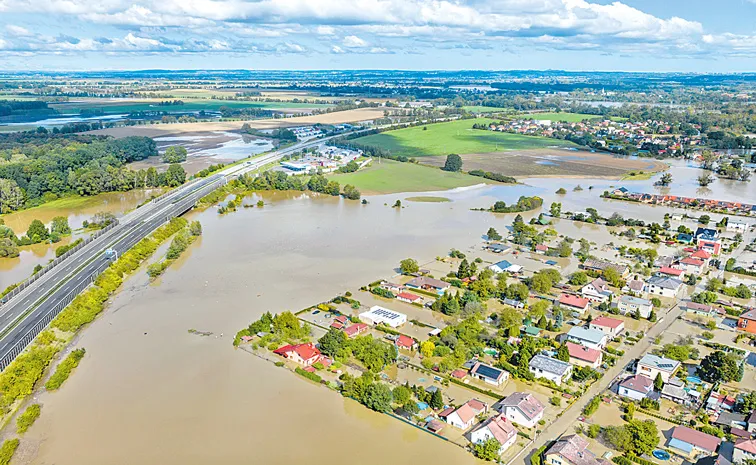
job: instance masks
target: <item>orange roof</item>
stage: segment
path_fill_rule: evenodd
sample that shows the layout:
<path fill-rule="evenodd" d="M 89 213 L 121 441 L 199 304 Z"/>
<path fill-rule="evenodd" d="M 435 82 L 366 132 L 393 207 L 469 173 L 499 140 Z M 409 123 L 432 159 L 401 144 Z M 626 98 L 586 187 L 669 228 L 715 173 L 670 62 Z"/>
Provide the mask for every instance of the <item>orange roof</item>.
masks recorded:
<path fill-rule="evenodd" d="M 413 339 L 409 337 L 404 335 L 400 335 L 396 340 L 396 345 L 403 348 L 411 349 L 415 343 Z"/>
<path fill-rule="evenodd" d="M 565 305 L 582 309 L 585 309 L 589 303 L 588 299 L 569 294 L 561 294 L 559 300 L 560 304 L 564 304 Z"/>
<path fill-rule="evenodd" d="M 591 325 L 595 325 L 599 326 L 608 327 L 613 329 L 617 328 L 625 323 L 621 320 L 604 316 L 601 316 L 591 321 Z"/>
<path fill-rule="evenodd" d="M 665 266 L 660 268 L 659 272 L 663 274 L 671 275 L 675 276 L 679 276 L 683 274 L 682 270 L 675 269 L 670 267 Z"/>
<path fill-rule="evenodd" d="M 566 345 L 568 349 L 570 357 L 589 362 L 594 363 L 598 361 L 601 356 L 601 352 L 595 349 L 593 349 L 574 343 L 567 341 Z"/>

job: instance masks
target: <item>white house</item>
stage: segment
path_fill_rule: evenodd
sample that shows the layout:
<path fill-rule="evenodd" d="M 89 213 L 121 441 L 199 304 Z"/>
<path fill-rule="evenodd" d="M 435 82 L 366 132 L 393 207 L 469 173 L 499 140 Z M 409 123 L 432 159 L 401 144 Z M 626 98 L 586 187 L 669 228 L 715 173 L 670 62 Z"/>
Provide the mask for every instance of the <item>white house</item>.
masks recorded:
<path fill-rule="evenodd" d="M 645 376 L 651 380 L 655 380 L 657 373 L 661 375 L 662 380 L 666 383 L 681 365 L 679 361 L 657 356 L 652 354 L 645 354 L 639 361 L 636 368 L 636 374 Z"/>
<path fill-rule="evenodd" d="M 609 337 L 601 331 L 594 329 L 587 329 L 575 326 L 571 328 L 567 334 L 567 340 L 580 344 L 592 349 L 601 350 L 606 347 Z"/>
<path fill-rule="evenodd" d="M 537 378 L 544 378 L 552 381 L 558 386 L 572 374 L 572 366 L 570 363 L 561 361 L 557 359 L 546 356 L 547 355 L 537 354 L 529 361 L 529 370 Z"/>
<path fill-rule="evenodd" d="M 726 227 L 726 231 L 732 231 L 738 233 L 745 233 L 748 229 L 748 223 L 742 221 L 734 220 L 728 220 Z"/>
<path fill-rule="evenodd" d="M 366 323 L 374 325 L 384 324 L 393 328 L 399 327 L 407 322 L 407 316 L 404 314 L 378 306 L 374 306 L 369 309 L 371 310 L 359 314 L 359 318 Z"/>
<path fill-rule="evenodd" d="M 470 371 L 470 375 L 474 378 L 480 379 L 489 384 L 499 386 L 509 379 L 509 372 L 478 362 L 477 362 Z"/>
<path fill-rule="evenodd" d="M 687 257 L 680 260 L 677 264 L 673 265 L 674 268 L 681 270 L 687 275 L 691 275 L 697 276 L 702 274 L 704 270 L 705 266 L 705 261 L 701 259 L 692 257 Z"/>
<path fill-rule="evenodd" d="M 519 265 L 513 264 L 506 260 L 502 260 L 488 267 L 490 270 L 497 274 L 505 272 L 514 273 L 519 273 L 523 267 Z"/>
<path fill-rule="evenodd" d="M 502 414 L 513 423 L 529 428 L 533 428 L 543 417 L 545 409 L 543 405 L 533 394 L 524 392 L 514 392 L 500 402 L 499 409 Z"/>
<path fill-rule="evenodd" d="M 469 428 L 473 425 L 478 414 L 487 412 L 488 408 L 487 404 L 476 399 L 472 399 L 446 415 L 445 416 L 446 422 L 455 427 L 465 430 Z"/>
<path fill-rule="evenodd" d="M 596 369 L 601 365 L 602 359 L 602 352 L 598 350 L 589 348 L 582 345 L 567 341 L 565 344 L 568 349 L 570 357 L 569 362 L 579 366 L 587 366 Z"/>
<path fill-rule="evenodd" d="M 747 440 L 736 443 L 733 453 L 733 463 L 745 463 L 746 460 L 756 460 L 756 440 Z"/>
<path fill-rule="evenodd" d="M 653 305 L 651 301 L 646 299 L 623 294 L 617 302 L 617 307 L 620 313 L 624 315 L 632 315 L 637 311 L 642 318 L 648 318 L 653 309 Z"/>
<path fill-rule="evenodd" d="M 613 340 L 623 333 L 625 329 L 624 321 L 614 318 L 603 316 L 601 316 L 591 321 L 589 325 L 589 329 L 599 331 L 607 335 L 610 340 Z"/>
<path fill-rule="evenodd" d="M 624 380 L 618 387 L 618 395 L 635 400 L 641 400 L 647 397 L 653 390 L 654 385 L 651 379 L 641 375 L 635 375 Z"/>
<path fill-rule="evenodd" d="M 657 295 L 662 297 L 675 298 L 683 285 L 682 281 L 675 278 L 660 276 L 655 276 L 648 279 L 646 288 L 647 292 L 652 295 Z"/>
<path fill-rule="evenodd" d="M 601 303 L 609 300 L 612 295 L 612 291 L 610 290 L 607 282 L 600 278 L 598 278 L 584 286 L 581 290 L 581 293 L 583 297 L 593 302 Z"/>
<path fill-rule="evenodd" d="M 470 439 L 473 444 L 480 444 L 490 439 L 496 439 L 501 445 L 499 452 L 501 454 L 514 444 L 517 438 L 517 431 L 512 422 L 508 420 L 504 414 L 500 414 L 485 421 L 477 428 L 470 433 Z"/>

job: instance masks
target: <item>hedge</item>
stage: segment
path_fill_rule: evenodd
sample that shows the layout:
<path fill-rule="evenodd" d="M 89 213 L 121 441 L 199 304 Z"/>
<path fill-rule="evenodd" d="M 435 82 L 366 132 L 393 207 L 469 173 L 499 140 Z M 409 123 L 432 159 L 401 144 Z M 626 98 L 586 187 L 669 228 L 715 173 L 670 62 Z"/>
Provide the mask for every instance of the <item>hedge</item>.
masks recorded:
<path fill-rule="evenodd" d="M 456 384 L 461 386 L 475 391 L 493 398 L 497 399 L 501 398 L 501 395 L 492 391 L 484 389 L 474 385 L 466 384 L 459 380 L 452 377 L 446 378 Z"/>
<path fill-rule="evenodd" d="M 310 373 L 299 367 L 295 367 L 295 372 L 300 375 L 315 382 L 319 383 L 323 380 L 320 376 L 315 373 Z"/>
<path fill-rule="evenodd" d="M 36 383 L 42 376 L 46 368 L 60 349 L 53 346 L 42 346 L 35 344 L 28 350 L 19 355 L 0 375 L 0 412 L 7 413 L 15 401 L 31 394 Z"/>
<path fill-rule="evenodd" d="M 58 366 L 54 374 L 49 379 L 45 385 L 45 388 L 50 391 L 59 389 L 62 384 L 67 380 L 74 368 L 76 368 L 86 352 L 85 348 L 81 348 L 72 351 Z"/>
<path fill-rule="evenodd" d="M 10 439 L 3 442 L 2 446 L 0 446 L 0 465 L 8 465 L 10 462 L 19 444 L 19 439 L 15 437 L 14 439 Z"/>
<path fill-rule="evenodd" d="M 34 423 L 41 413 L 41 404 L 32 404 L 20 415 L 18 416 L 16 421 L 17 425 L 17 432 L 21 434 L 27 431 Z"/>
<path fill-rule="evenodd" d="M 670 417 L 666 417 L 656 412 L 649 410 L 641 408 L 638 408 L 638 411 L 646 415 L 663 420 L 680 425 L 682 425 L 685 423 Z"/>

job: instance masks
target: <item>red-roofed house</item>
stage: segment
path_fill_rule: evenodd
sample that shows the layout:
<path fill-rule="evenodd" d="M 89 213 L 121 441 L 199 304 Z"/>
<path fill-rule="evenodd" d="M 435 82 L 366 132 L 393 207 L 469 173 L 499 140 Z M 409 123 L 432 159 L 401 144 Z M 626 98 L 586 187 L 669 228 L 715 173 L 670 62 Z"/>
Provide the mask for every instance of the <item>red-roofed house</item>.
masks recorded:
<path fill-rule="evenodd" d="M 733 455 L 733 463 L 745 463 L 746 460 L 756 460 L 756 440 L 741 440 L 736 443 L 734 448 Z"/>
<path fill-rule="evenodd" d="M 463 369 L 455 369 L 455 370 L 451 372 L 451 377 L 461 380 L 465 378 L 467 375 L 467 371 Z"/>
<path fill-rule="evenodd" d="M 422 303 L 423 301 L 422 297 L 419 296 L 408 292 L 401 292 L 396 295 L 397 300 L 399 300 L 408 303 Z"/>
<path fill-rule="evenodd" d="M 673 448 L 680 450 L 690 455 L 698 455 L 698 453 L 709 455 L 713 454 L 717 449 L 721 442 L 720 438 L 683 426 L 676 426 L 673 430 L 668 445 Z"/>
<path fill-rule="evenodd" d="M 561 305 L 565 306 L 574 311 L 576 311 L 582 314 L 587 309 L 589 304 L 589 300 L 575 295 L 564 293 L 560 295 L 559 302 Z"/>
<path fill-rule="evenodd" d="M 304 366 L 309 366 L 320 360 L 321 354 L 312 342 L 308 343 L 293 345 L 285 345 L 274 351 L 274 353 Z"/>
<path fill-rule="evenodd" d="M 414 350 L 417 345 L 416 341 L 412 338 L 404 335 L 399 335 L 395 341 L 397 348 L 401 349 L 410 350 Z"/>
<path fill-rule="evenodd" d="M 699 258 L 688 257 L 684 258 L 674 265 L 674 268 L 681 270 L 685 273 L 689 274 L 700 275 L 704 270 L 705 262 Z"/>
<path fill-rule="evenodd" d="M 624 397 L 636 400 L 641 400 L 646 397 L 652 392 L 654 386 L 653 384 L 653 380 L 643 375 L 635 375 L 624 380 L 618 387 L 618 394 Z"/>
<path fill-rule="evenodd" d="M 601 316 L 591 321 L 589 328 L 600 331 L 605 334 L 611 339 L 614 339 L 625 331 L 624 321 L 617 319 L 604 316 Z"/>
<path fill-rule="evenodd" d="M 446 416 L 446 422 L 458 428 L 465 430 L 471 427 L 475 421 L 476 416 L 481 413 L 486 413 L 489 407 L 483 402 L 476 399 L 472 399 L 467 402 Z"/>
<path fill-rule="evenodd" d="M 659 273 L 664 275 L 682 278 L 684 274 L 683 270 L 666 266 L 660 268 Z"/>
<path fill-rule="evenodd" d="M 543 244 L 539 244 L 535 246 L 535 252 L 541 254 L 545 254 L 548 250 L 548 246 L 547 246 Z"/>
<path fill-rule="evenodd" d="M 694 258 L 700 259 L 706 261 L 710 259 L 712 255 L 708 252 L 704 250 L 700 249 L 692 253 L 691 257 Z"/>
<path fill-rule="evenodd" d="M 364 323 L 356 323 L 351 325 L 343 330 L 348 338 L 353 338 L 368 331 L 369 329 L 368 325 Z"/>
<path fill-rule="evenodd" d="M 601 365 L 602 359 L 602 355 L 601 351 L 583 346 L 583 345 L 567 341 L 565 343 L 568 349 L 570 357 L 570 363 L 580 366 L 587 366 L 596 369 Z"/>

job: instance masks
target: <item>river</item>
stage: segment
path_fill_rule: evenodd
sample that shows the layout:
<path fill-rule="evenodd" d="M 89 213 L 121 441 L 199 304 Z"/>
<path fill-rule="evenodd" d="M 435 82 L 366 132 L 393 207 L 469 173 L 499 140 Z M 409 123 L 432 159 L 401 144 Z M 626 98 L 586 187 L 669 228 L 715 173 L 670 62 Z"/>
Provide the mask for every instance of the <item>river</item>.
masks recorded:
<path fill-rule="evenodd" d="M 514 201 L 521 195 L 544 195 L 546 210 L 552 201 L 563 201 L 564 210 L 594 206 L 607 215 L 618 209 L 627 216 L 660 221 L 667 210 L 597 198 L 602 190 L 618 181 L 592 180 L 528 179 L 527 185 L 468 188 L 442 193 L 451 203 L 418 203 L 405 200 L 417 193 L 370 196 L 368 205 L 313 194 L 271 192 L 246 199 L 252 205 L 261 197 L 267 205 L 219 216 L 213 208 L 188 215 L 203 222 L 204 236 L 188 250 L 189 257 L 167 271 L 158 285 L 148 283 L 143 269 L 130 278 L 105 313 L 80 335 L 75 346 L 87 348 L 87 356 L 61 391 L 41 394 L 42 416 L 23 438 L 22 463 L 67 465 L 252 463 L 269 464 L 414 464 L 418 462 L 472 464 L 476 460 L 463 450 L 405 424 L 376 413 L 231 346 L 233 334 L 266 311 L 297 310 L 387 275 L 406 256 L 428 261 L 454 247 L 465 251 L 480 245 L 481 237 L 491 225 L 502 232 L 515 216 L 469 211 L 473 207 L 489 207 L 495 200 Z M 604 243 L 608 241 L 604 228 L 561 220 L 558 233 Z M 719 180 L 711 189 L 715 195 L 732 195 L 738 189 L 742 200 L 753 199 L 751 184 L 721 185 Z M 675 170 L 681 189 L 690 189 L 688 175 Z M 653 189 L 652 181 L 632 182 L 633 190 Z M 209 338 L 187 333 L 189 329 L 214 332 Z M 396 199 L 404 199 L 405 209 L 390 208 Z M 553 192 L 562 185 L 569 191 L 562 197 Z M 570 190 L 579 183 L 586 189 L 578 193 Z"/>

